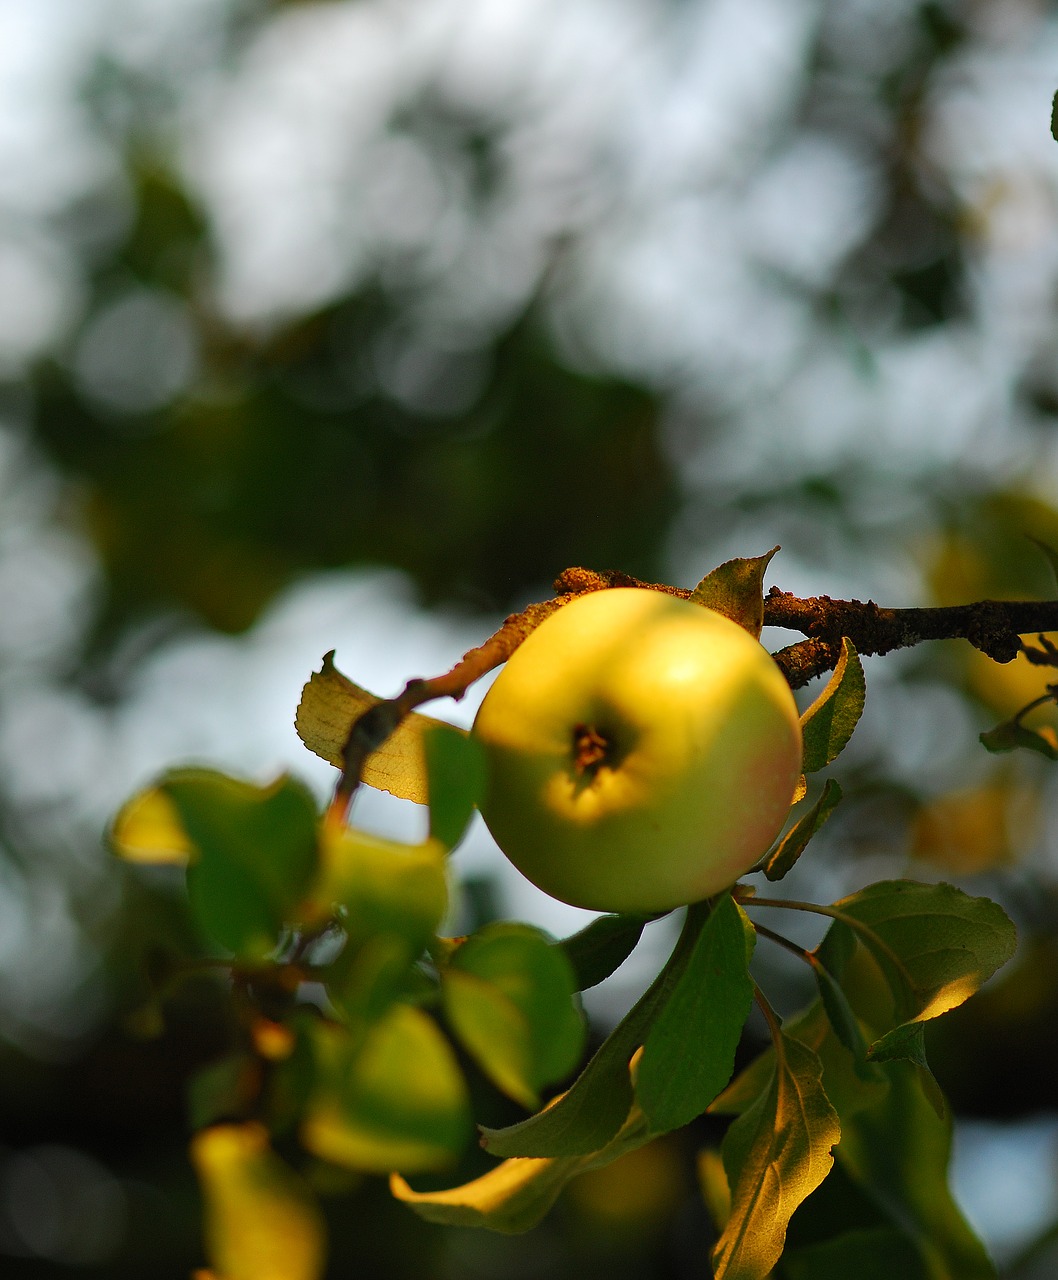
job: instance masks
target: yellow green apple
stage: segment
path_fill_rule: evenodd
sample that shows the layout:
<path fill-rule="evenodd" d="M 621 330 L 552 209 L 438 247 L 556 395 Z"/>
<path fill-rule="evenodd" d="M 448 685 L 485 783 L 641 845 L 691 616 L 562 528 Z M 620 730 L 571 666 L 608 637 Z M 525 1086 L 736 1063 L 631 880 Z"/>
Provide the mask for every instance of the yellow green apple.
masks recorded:
<path fill-rule="evenodd" d="M 473 731 L 485 749 L 489 780 L 479 809 L 498 846 L 527 878 L 553 897 L 576 906 L 603 911 L 662 911 L 709 896 L 730 885 L 762 856 L 785 821 L 802 767 L 799 714 L 790 689 L 770 654 L 744 628 L 716 612 L 681 598 L 648 589 L 614 588 L 583 595 L 559 609 L 526 638 L 498 674 L 477 715 Z"/>

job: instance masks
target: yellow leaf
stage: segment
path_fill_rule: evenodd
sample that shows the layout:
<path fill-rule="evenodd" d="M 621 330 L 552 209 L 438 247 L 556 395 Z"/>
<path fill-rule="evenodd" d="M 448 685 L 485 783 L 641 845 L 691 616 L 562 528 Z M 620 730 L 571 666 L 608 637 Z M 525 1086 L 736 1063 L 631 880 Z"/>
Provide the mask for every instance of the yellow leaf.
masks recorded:
<path fill-rule="evenodd" d="M 205 1235 L 211 1270 L 218 1280 L 320 1280 L 324 1265 L 324 1229 L 321 1215 L 307 1185 L 271 1150 L 266 1129 L 257 1122 L 217 1125 L 197 1133 L 191 1143 L 191 1156 L 199 1178 L 205 1202 Z"/>
<path fill-rule="evenodd" d="M 303 689 L 295 720 L 295 727 L 304 744 L 313 752 L 336 767 L 343 768 L 343 751 L 354 723 L 361 714 L 383 700 L 351 681 L 333 665 L 333 651 L 324 657 L 321 670 L 313 674 Z M 369 756 L 362 773 L 362 781 L 368 785 L 416 803 L 426 804 L 428 796 L 424 735 L 426 729 L 441 722 L 431 717 L 414 712 L 405 718 L 383 745 Z"/>
<path fill-rule="evenodd" d="M 553 1205 L 566 1185 L 578 1175 L 603 1167 L 652 1140 L 652 1136 L 638 1108 L 634 1107 L 621 1132 L 598 1152 L 583 1156 L 507 1159 L 477 1179 L 454 1188 L 416 1193 L 399 1173 L 390 1176 L 390 1189 L 395 1198 L 407 1204 L 426 1220 L 444 1225 L 482 1227 L 505 1234 L 521 1233 L 534 1227 Z"/>
<path fill-rule="evenodd" d="M 121 809 L 115 818 L 110 831 L 110 843 L 113 851 L 126 860 L 139 863 L 184 865 L 193 857 L 194 849 L 184 830 L 174 803 L 164 791 L 158 788 L 149 788 L 133 796 Z"/>
<path fill-rule="evenodd" d="M 450 1189 L 416 1193 L 399 1173 L 390 1175 L 390 1189 L 395 1198 L 410 1205 L 425 1219 L 446 1225 L 481 1226 L 503 1233 L 519 1233 L 533 1227 L 552 1205 L 569 1177 L 566 1171 L 578 1158 L 559 1160 L 552 1158 L 517 1158 L 507 1160 L 472 1182 Z"/>

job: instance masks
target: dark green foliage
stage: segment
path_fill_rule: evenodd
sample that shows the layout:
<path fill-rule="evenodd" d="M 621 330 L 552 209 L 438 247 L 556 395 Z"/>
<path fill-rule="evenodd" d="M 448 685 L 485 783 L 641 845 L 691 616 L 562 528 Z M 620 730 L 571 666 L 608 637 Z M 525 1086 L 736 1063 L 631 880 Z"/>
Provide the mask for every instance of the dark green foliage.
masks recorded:
<path fill-rule="evenodd" d="M 577 990 L 582 991 L 590 988 L 605 980 L 627 959 L 638 943 L 649 916 L 618 915 L 601 915 L 578 933 L 566 938 L 561 945 L 569 960 L 576 976 Z"/>

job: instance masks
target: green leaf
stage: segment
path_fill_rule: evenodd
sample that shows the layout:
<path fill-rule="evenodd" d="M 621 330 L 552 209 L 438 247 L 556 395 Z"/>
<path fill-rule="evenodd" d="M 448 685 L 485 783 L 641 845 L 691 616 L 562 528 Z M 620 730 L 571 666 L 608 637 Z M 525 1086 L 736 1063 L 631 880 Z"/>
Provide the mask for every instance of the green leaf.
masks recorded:
<path fill-rule="evenodd" d="M 305 787 L 285 775 L 268 787 L 260 787 L 212 771 L 176 772 L 163 779 L 159 786 L 172 802 L 195 853 L 187 874 L 191 911 L 204 932 L 223 947 L 241 957 L 262 958 L 275 947 L 280 927 L 293 920 L 317 867 L 316 801 Z"/>
<path fill-rule="evenodd" d="M 696 936 L 684 967 L 657 1011 L 647 1036 L 636 1074 L 635 1095 L 654 1133 L 680 1128 L 702 1113 L 731 1079 L 736 1049 L 753 999 L 753 986 L 748 970 L 756 935 L 744 912 L 728 894 L 718 900 Z"/>
<path fill-rule="evenodd" d="M 882 1067 L 889 1085 L 880 1101 L 848 1117 L 842 1114 L 842 1137 L 836 1153 L 845 1171 L 915 1246 L 930 1280 L 995 1280 L 996 1272 L 984 1248 L 966 1222 L 950 1192 L 947 1178 L 951 1144 L 951 1117 L 939 1117 L 919 1086 L 914 1065 L 889 1061 Z"/>
<path fill-rule="evenodd" d="M 896 1232 L 912 1244 L 919 1263 L 892 1275 L 925 1275 L 931 1280 L 980 1280 L 995 1276 L 982 1248 L 955 1205 L 947 1185 L 951 1122 L 947 1115 L 939 1116 L 920 1087 L 917 1066 L 900 1061 L 859 1063 L 839 1041 L 819 999 L 784 1027 L 784 1032 L 816 1052 L 823 1068 L 823 1087 L 840 1120 L 841 1138 L 834 1154 L 844 1170 Z M 855 945 L 847 925 L 835 924 L 818 950 L 841 980 L 849 1003 L 861 1014 L 867 1036 L 873 1036 L 876 1017 L 891 1015 L 891 1000 L 878 967 L 865 947 Z M 709 1110 L 718 1113 L 744 1113 L 763 1095 L 774 1070 L 774 1049 L 770 1049 L 749 1065 Z M 835 1245 L 835 1257 L 845 1256 Z"/>
<path fill-rule="evenodd" d="M 866 688 L 862 664 L 851 641 L 846 636 L 842 641 L 842 652 L 836 667 L 823 691 L 801 717 L 803 740 L 803 768 L 805 773 L 815 772 L 832 762 L 848 743 L 863 711 Z"/>
<path fill-rule="evenodd" d="M 462 838 L 484 789 L 485 765 L 483 750 L 477 739 L 462 730 L 446 724 L 435 723 L 423 735 L 428 782 L 428 799 L 430 819 L 430 835 L 448 849 L 453 849 Z"/>
<path fill-rule="evenodd" d="M 715 1280 L 764 1280 L 781 1256 L 789 1220 L 798 1206 L 821 1184 L 833 1165 L 832 1150 L 841 1134 L 837 1115 L 822 1086 L 823 1066 L 818 1056 L 798 1040 L 778 1032 L 770 1087 L 730 1125 L 721 1150 L 731 1192 L 731 1215 L 714 1251 Z"/>
<path fill-rule="evenodd" d="M 895 995 L 899 1022 L 931 1019 L 961 1004 L 1014 954 L 1017 932 L 1002 908 L 987 898 L 972 898 L 949 884 L 924 884 L 903 880 L 876 883 L 832 905 L 841 919 L 852 922 L 858 938 L 871 952 Z"/>
<path fill-rule="evenodd" d="M 432 840 L 420 845 L 407 845 L 355 829 L 325 832 L 323 847 L 324 871 L 312 895 L 317 915 L 324 918 L 338 909 L 347 937 L 345 949 L 323 973 L 329 996 L 350 1018 L 374 1019 L 393 1001 L 405 994 L 414 964 L 433 940 L 447 908 L 446 861 L 442 844 Z"/>
<path fill-rule="evenodd" d="M 1058 760 L 1058 744 L 1054 739 L 1054 731 L 1048 725 L 1039 731 L 1028 728 L 1015 717 L 979 735 L 979 739 L 988 751 L 994 754 L 1004 753 L 1018 749 L 1028 749 L 1043 755 L 1052 760 Z"/>
<path fill-rule="evenodd" d="M 341 1027 L 320 1025 L 316 1028 L 317 1086 L 310 1099 L 301 1128 L 302 1142 L 312 1153 L 346 1167 L 372 1173 L 411 1172 L 439 1169 L 453 1162 L 469 1138 L 471 1123 L 466 1086 L 450 1045 L 434 1022 L 421 1009 L 402 1004 L 395 1006 L 362 1036 L 351 1036 Z"/>
<path fill-rule="evenodd" d="M 583 1019 L 574 1004 L 574 975 L 565 954 L 541 932 L 526 925 L 503 923 L 487 926 L 458 947 L 441 976 L 444 1010 L 455 1035 L 488 1076 L 502 1090 L 531 1110 L 540 1105 L 538 1089 L 565 1076 L 577 1066 L 587 1034 Z"/>
<path fill-rule="evenodd" d="M 631 1058 L 644 1039 L 653 1018 L 686 967 L 700 921 L 690 915 L 671 956 L 653 983 L 598 1049 L 569 1090 L 536 1115 L 504 1129 L 481 1128 L 481 1143 L 491 1154 L 507 1157 L 559 1157 L 588 1155 L 601 1149 L 614 1138 L 628 1117 L 635 1097 L 628 1069 Z"/>
<path fill-rule="evenodd" d="M 720 565 L 700 581 L 690 597 L 693 602 L 712 609 L 735 621 L 750 633 L 755 639 L 759 639 L 763 624 L 763 578 L 769 563 L 780 547 L 776 546 L 763 556 L 752 558 L 735 558 Z"/>
<path fill-rule="evenodd" d="M 766 878 L 771 881 L 781 880 L 794 865 L 811 839 L 827 821 L 843 796 L 839 784 L 832 779 L 827 779 L 822 794 L 812 807 L 781 840 L 769 857 L 763 868 Z"/>
<path fill-rule="evenodd" d="M 867 1059 L 867 1045 L 858 1021 L 839 982 L 813 953 L 813 970 L 823 1007 L 837 1038 L 859 1063 Z"/>
<path fill-rule="evenodd" d="M 882 1068 L 864 1060 L 859 1061 L 840 1043 L 821 1000 L 817 998 L 804 1011 L 783 1023 L 784 1034 L 803 1043 L 820 1057 L 824 1071 L 824 1091 L 841 1117 L 873 1102 L 885 1086 Z M 708 1109 L 711 1114 L 742 1114 L 769 1088 L 774 1072 L 774 1049 L 770 1047 L 746 1067 Z"/>
<path fill-rule="evenodd" d="M 920 1021 L 900 1025 L 873 1042 L 869 1048 L 867 1055 L 870 1061 L 877 1063 L 904 1060 L 911 1062 L 917 1069 L 919 1082 L 924 1094 L 938 1116 L 943 1117 L 947 1109 L 947 1102 L 926 1058 L 924 1035 L 926 1029 Z"/>
<path fill-rule="evenodd" d="M 886 1050 L 861 1068 L 827 1031 L 816 1043 L 824 1066 L 824 1085 L 839 1114 L 843 1135 L 835 1155 L 845 1171 L 891 1224 L 913 1242 L 931 1280 L 981 1280 L 995 1275 L 985 1252 L 954 1203 L 947 1182 L 951 1140 L 951 1119 L 930 1075 L 922 1053 L 918 1063 L 883 1059 Z M 880 965 L 866 946 L 850 947 L 847 935 L 841 936 L 835 947 L 849 958 L 841 976 L 846 995 L 861 1017 L 867 1034 L 871 1039 L 892 1015 L 891 999 Z M 890 1041 L 890 1052 L 917 1052 L 923 1028 L 918 1023 Z M 841 935 L 851 932 L 840 923 L 833 928 Z"/>
<path fill-rule="evenodd" d="M 1033 542 L 1042 553 L 1047 561 L 1052 573 L 1057 590 L 1058 588 L 1058 552 L 1047 543 L 1028 534 L 1029 541 Z"/>
<path fill-rule="evenodd" d="M 485 1228 L 507 1234 L 524 1232 L 539 1223 L 571 1179 L 589 1170 L 600 1168 L 653 1139 L 638 1109 L 634 1109 L 619 1133 L 599 1151 L 584 1156 L 556 1158 L 508 1159 L 482 1176 L 462 1186 L 438 1191 L 415 1192 L 399 1174 L 391 1177 L 390 1186 L 393 1196 L 407 1204 L 426 1220 L 448 1226 Z"/>
<path fill-rule="evenodd" d="M 325 918 L 339 907 L 347 934 L 355 940 L 379 933 L 388 933 L 407 938 L 410 948 L 418 954 L 431 941 L 447 909 L 448 898 L 445 851 L 439 842 L 428 841 L 420 845 L 409 845 L 354 828 L 325 832 L 322 852 L 323 860 L 322 875 L 312 894 L 320 916 Z"/>
<path fill-rule="evenodd" d="M 599 917 L 577 933 L 561 941 L 559 945 L 572 965 L 578 992 L 586 990 L 604 981 L 628 958 L 640 940 L 645 924 L 653 917 L 627 914 L 607 914 Z"/>

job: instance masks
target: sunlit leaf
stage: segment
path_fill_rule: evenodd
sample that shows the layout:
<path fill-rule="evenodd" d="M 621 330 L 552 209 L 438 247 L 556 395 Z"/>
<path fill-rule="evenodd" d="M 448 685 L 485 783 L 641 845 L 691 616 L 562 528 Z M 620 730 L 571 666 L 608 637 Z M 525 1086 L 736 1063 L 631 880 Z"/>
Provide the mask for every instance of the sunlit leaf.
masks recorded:
<path fill-rule="evenodd" d="M 194 846 L 188 838 L 172 800 L 158 785 L 138 793 L 124 804 L 114 819 L 109 832 L 109 840 L 112 850 L 127 861 L 141 863 L 186 865 L 194 854 Z"/>
<path fill-rule="evenodd" d="M 430 835 L 448 849 L 454 848 L 462 838 L 484 789 L 485 779 L 485 761 L 482 747 L 476 738 L 451 725 L 436 723 L 423 732 L 428 780 L 428 800 L 430 816 Z"/>
<path fill-rule="evenodd" d="M 764 865 L 764 875 L 771 881 L 782 879 L 794 865 L 812 838 L 827 821 L 842 797 L 840 786 L 832 779 L 827 779 L 822 794 L 809 811 L 785 834 Z"/>
<path fill-rule="evenodd" d="M 948 1120 L 939 1118 L 925 1094 L 915 1086 L 916 1068 L 907 1064 L 866 1064 L 866 1074 L 838 1041 L 818 1001 L 790 1024 L 790 1034 L 809 1045 L 823 1064 L 823 1088 L 839 1116 L 841 1139 L 834 1152 L 839 1162 L 892 1226 L 912 1244 L 918 1267 L 925 1267 L 930 1280 L 961 1280 L 963 1272 L 953 1259 L 970 1259 L 969 1277 L 980 1280 L 993 1273 L 973 1269 L 973 1259 L 983 1259 L 984 1252 L 954 1205 L 946 1183 L 950 1130 Z M 742 1113 L 760 1097 L 774 1068 L 774 1053 L 770 1049 L 748 1067 L 710 1111 Z M 902 1071 L 906 1078 L 899 1088 L 913 1090 L 911 1117 L 895 1117 L 891 1083 L 894 1070 Z M 914 1117 L 928 1117 L 920 1130 Z M 924 1172 L 917 1168 L 916 1159 L 927 1162 Z M 862 1130 L 858 1127 L 861 1114 L 867 1116 Z M 891 1134 L 886 1130 L 889 1118 L 894 1119 Z"/>
<path fill-rule="evenodd" d="M 1058 736 L 1052 727 L 1045 725 L 1036 730 L 1029 727 L 1014 718 L 980 734 L 979 739 L 990 753 L 999 754 L 1019 749 L 1027 749 L 1043 755 L 1052 760 L 1058 760 Z"/>
<path fill-rule="evenodd" d="M 213 771 L 175 771 L 158 784 L 172 803 L 195 854 L 188 868 L 188 887 L 191 909 L 202 930 L 221 946 L 241 957 L 260 957 L 272 950 L 282 925 L 292 919 L 317 866 L 317 807 L 309 790 L 286 775 L 269 786 L 261 787 Z"/>
<path fill-rule="evenodd" d="M 947 1185 L 951 1130 L 950 1116 L 937 1114 L 922 1088 L 917 1066 L 903 1062 L 859 1062 L 840 1042 L 819 1000 L 783 1026 L 784 1032 L 811 1048 L 823 1066 L 823 1087 L 839 1118 L 842 1136 L 834 1152 L 844 1171 L 876 1207 L 882 1219 L 913 1245 L 917 1261 L 905 1274 L 924 1274 L 932 1280 L 984 1280 L 994 1274 L 982 1248 L 955 1205 Z M 877 1036 L 876 1018 L 891 1018 L 892 999 L 878 966 L 867 949 L 856 945 L 847 925 L 836 923 L 819 949 L 841 981 L 848 1001 L 862 1018 L 866 1037 Z M 774 1049 L 770 1049 L 749 1065 L 709 1110 L 741 1115 L 763 1095 L 774 1070 Z"/>
<path fill-rule="evenodd" d="M 721 1154 L 716 1148 L 706 1147 L 699 1152 L 696 1161 L 696 1170 L 699 1189 L 717 1235 L 721 1234 L 730 1217 L 731 1205 L 730 1189 Z"/>
<path fill-rule="evenodd" d="M 842 652 L 835 669 L 822 692 L 801 717 L 803 740 L 803 770 L 807 773 L 815 772 L 833 761 L 848 743 L 863 711 L 866 688 L 861 662 L 851 641 L 846 636 L 842 641 Z"/>
<path fill-rule="evenodd" d="M 493 1154 L 506 1157 L 579 1156 L 598 1151 L 616 1135 L 626 1120 L 633 1105 L 633 1091 L 628 1069 L 632 1056 L 641 1045 L 653 1018 L 686 967 L 699 921 L 688 922 L 665 966 L 649 988 L 599 1048 L 567 1092 L 542 1111 L 525 1120 L 502 1129 L 482 1128 L 482 1145 Z"/>
<path fill-rule="evenodd" d="M 322 841 L 324 871 L 312 894 L 315 914 L 325 918 L 337 909 L 347 940 L 341 953 L 322 973 L 330 997 L 349 1017 L 375 1019 L 396 998 L 405 995 L 414 964 L 432 942 L 448 906 L 445 849 L 437 840 L 411 846 L 357 829 L 326 830 Z"/>
<path fill-rule="evenodd" d="M 886 1085 L 882 1067 L 857 1059 L 840 1042 L 821 1001 L 817 999 L 800 1013 L 786 1020 L 783 1025 L 784 1034 L 804 1044 L 818 1056 L 823 1066 L 823 1086 L 828 1098 L 841 1118 L 859 1109 L 872 1104 L 884 1094 Z M 746 1067 L 708 1109 L 711 1114 L 742 1114 L 770 1088 L 774 1074 L 774 1047 L 769 1047 Z"/>
<path fill-rule="evenodd" d="M 559 944 L 569 960 L 576 976 L 576 989 L 582 991 L 599 984 L 616 971 L 634 950 L 650 917 L 626 914 L 609 914 L 599 916 L 579 932 L 568 937 Z"/>
<path fill-rule="evenodd" d="M 361 714 L 382 700 L 351 681 L 333 665 L 333 651 L 324 656 L 321 670 L 313 674 L 303 689 L 294 725 L 302 740 L 310 750 L 339 769 L 344 768 L 343 751 L 354 723 Z M 426 805 L 429 794 L 424 739 L 426 729 L 442 722 L 420 713 L 412 713 L 404 719 L 384 744 L 369 756 L 362 771 L 362 780 L 368 785 L 402 798 Z"/>
<path fill-rule="evenodd" d="M 508 1159 L 482 1176 L 462 1186 L 438 1191 L 415 1192 L 400 1175 L 391 1176 L 390 1185 L 393 1196 L 407 1204 L 426 1220 L 448 1226 L 481 1227 L 504 1233 L 524 1232 L 537 1225 L 554 1203 L 565 1186 L 579 1174 L 604 1166 L 651 1140 L 652 1136 L 637 1109 L 632 1113 L 618 1134 L 599 1151 L 576 1157 Z"/>
<path fill-rule="evenodd" d="M 468 1140 L 471 1125 L 466 1085 L 450 1045 L 434 1022 L 421 1009 L 398 1003 L 362 1037 L 350 1036 L 343 1027 L 317 1027 L 317 1088 L 310 1099 L 301 1128 L 302 1142 L 311 1152 L 333 1162 L 359 1171 L 383 1173 L 399 1170 L 407 1173 L 442 1168 L 453 1162 Z"/>
<path fill-rule="evenodd" d="M 692 601 L 722 614 L 742 626 L 756 639 L 760 636 L 763 624 L 763 579 L 769 563 L 778 550 L 778 545 L 762 556 L 751 558 L 736 558 L 728 561 L 713 570 L 701 580 L 691 595 Z"/>
<path fill-rule="evenodd" d="M 217 1280 L 318 1280 L 323 1275 L 325 1246 L 323 1220 L 308 1185 L 271 1150 L 266 1129 L 257 1122 L 221 1125 L 200 1131 L 191 1142 L 191 1156 L 199 1178 L 204 1200 L 207 1255 Z"/>
<path fill-rule="evenodd" d="M 654 1133 L 680 1128 L 702 1113 L 731 1078 L 735 1053 L 752 1001 L 753 987 L 748 970 L 756 935 L 744 912 L 728 894 L 718 900 L 695 939 L 684 967 L 659 1006 L 645 1040 L 636 1075 L 635 1096 Z"/>
<path fill-rule="evenodd" d="M 714 1252 L 715 1280 L 765 1280 L 782 1254 L 789 1220 L 798 1206 L 821 1184 L 833 1165 L 832 1149 L 841 1135 L 838 1117 L 823 1088 L 821 1059 L 801 1042 L 779 1032 L 770 1086 L 731 1124 L 723 1143 L 723 1159 L 731 1192 L 731 1214 Z"/>
<path fill-rule="evenodd" d="M 407 844 L 355 828 L 325 831 L 321 847 L 322 875 L 311 893 L 320 913 L 328 916 L 335 906 L 340 906 L 344 928 L 353 939 L 375 933 L 394 933 L 406 937 L 416 952 L 422 950 L 433 936 L 447 909 L 448 899 L 446 862 L 442 845 L 432 839 L 420 844 Z"/>
<path fill-rule="evenodd" d="M 986 898 L 972 898 L 949 884 L 923 884 L 903 880 L 876 883 L 834 904 L 843 919 L 854 921 L 857 937 L 868 948 L 889 982 L 897 1001 L 897 1014 L 901 1021 L 924 1020 L 935 1017 L 961 1004 L 1015 953 L 1016 929 L 1000 906 Z"/>
<path fill-rule="evenodd" d="M 584 1022 L 573 1001 L 574 978 L 570 964 L 561 950 L 539 931 L 524 925 L 501 923 L 487 926 L 458 947 L 441 976 L 445 1013 L 455 1035 L 499 1088 L 531 1110 L 540 1105 L 538 1089 L 565 1076 L 575 1067 L 583 1050 L 586 1033 Z"/>

